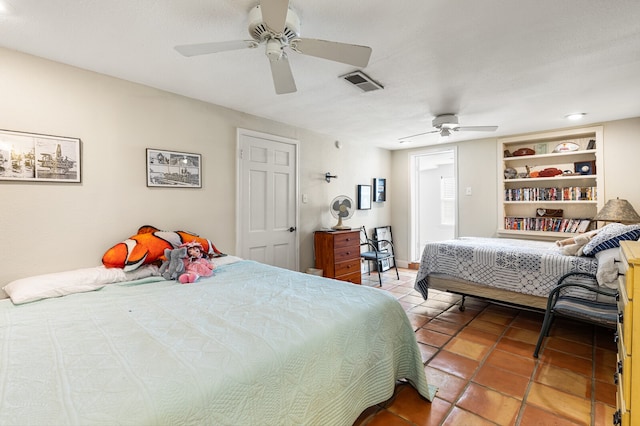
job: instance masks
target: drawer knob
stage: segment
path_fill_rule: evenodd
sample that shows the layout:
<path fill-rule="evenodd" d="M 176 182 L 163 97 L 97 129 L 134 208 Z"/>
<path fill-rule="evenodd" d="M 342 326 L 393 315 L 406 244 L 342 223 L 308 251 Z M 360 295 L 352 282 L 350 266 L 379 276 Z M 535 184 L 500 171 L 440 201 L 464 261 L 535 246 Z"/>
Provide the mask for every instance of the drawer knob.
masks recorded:
<path fill-rule="evenodd" d="M 621 422 L 622 418 L 620 410 L 618 409 L 613 415 L 613 424 L 616 426 L 622 425 L 621 424 Z"/>
<path fill-rule="evenodd" d="M 618 343 L 619 341 L 619 336 L 617 330 L 614 335 L 613 341 L 615 342 L 613 343 Z"/>
<path fill-rule="evenodd" d="M 616 385 L 618 385 L 619 381 L 619 375 L 616 371 L 613 376 L 615 386 Z"/>
<path fill-rule="evenodd" d="M 618 321 L 621 325 L 623 322 L 624 316 L 623 312 L 619 312 L 618 315 Z"/>
<path fill-rule="evenodd" d="M 623 363 L 622 361 L 618 361 L 617 364 L 617 373 L 622 374 L 623 372 Z"/>

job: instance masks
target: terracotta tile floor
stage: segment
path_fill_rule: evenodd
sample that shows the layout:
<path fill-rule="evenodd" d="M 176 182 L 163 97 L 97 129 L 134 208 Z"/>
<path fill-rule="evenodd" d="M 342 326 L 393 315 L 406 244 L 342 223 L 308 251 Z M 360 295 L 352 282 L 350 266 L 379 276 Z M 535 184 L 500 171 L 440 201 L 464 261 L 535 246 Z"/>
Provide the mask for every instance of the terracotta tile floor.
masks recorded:
<path fill-rule="evenodd" d="M 354 425 L 367 426 L 450 425 L 454 426 L 509 425 L 610 425 L 615 408 L 615 389 L 613 374 L 616 361 L 616 347 L 610 330 L 560 318 L 555 321 L 537 360 L 532 355 L 544 314 L 490 303 L 472 298 L 466 298 L 464 312 L 458 311 L 459 296 L 433 290 L 426 302 L 413 288 L 416 270 L 400 269 L 400 280 L 396 280 L 392 271 L 383 275 L 382 289 L 390 292 L 400 301 L 415 329 L 429 383 L 440 387 L 433 402 L 426 401 L 407 383 L 399 383 L 392 399 L 364 411 Z M 378 276 L 363 274 L 363 285 L 378 286 Z"/>

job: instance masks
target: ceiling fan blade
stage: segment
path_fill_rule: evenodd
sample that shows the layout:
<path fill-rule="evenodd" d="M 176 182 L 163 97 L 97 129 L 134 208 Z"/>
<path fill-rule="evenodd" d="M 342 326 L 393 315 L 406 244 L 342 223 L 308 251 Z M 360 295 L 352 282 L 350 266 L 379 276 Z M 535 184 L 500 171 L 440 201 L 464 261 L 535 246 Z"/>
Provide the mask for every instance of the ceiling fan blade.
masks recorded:
<path fill-rule="evenodd" d="M 269 60 L 275 89 L 277 94 L 283 94 L 296 92 L 297 90 L 290 66 L 286 54 L 283 53 L 279 60 Z"/>
<path fill-rule="evenodd" d="M 189 57 L 194 56 L 214 53 L 233 50 L 237 50 L 245 48 L 254 48 L 258 46 L 258 43 L 252 40 L 235 40 L 237 41 L 212 42 L 196 44 L 192 44 L 175 46 L 175 50 L 184 56 Z"/>
<path fill-rule="evenodd" d="M 416 134 L 399 138 L 398 140 L 400 141 L 410 139 L 415 137 L 422 136 L 427 134 L 438 133 L 441 131 L 439 130 L 432 130 L 434 131 L 430 131 Z"/>
<path fill-rule="evenodd" d="M 289 1 L 287 0 L 260 0 L 260 6 L 263 19 L 268 28 L 277 33 L 283 33 L 284 31 L 288 9 Z"/>
<path fill-rule="evenodd" d="M 291 41 L 290 46 L 293 50 L 299 53 L 343 63 L 363 68 L 367 66 L 372 52 L 371 47 L 316 39 L 309 39 L 303 38 L 301 39 L 295 39 Z"/>
<path fill-rule="evenodd" d="M 496 131 L 498 128 L 498 126 L 461 126 L 454 129 L 456 131 Z"/>

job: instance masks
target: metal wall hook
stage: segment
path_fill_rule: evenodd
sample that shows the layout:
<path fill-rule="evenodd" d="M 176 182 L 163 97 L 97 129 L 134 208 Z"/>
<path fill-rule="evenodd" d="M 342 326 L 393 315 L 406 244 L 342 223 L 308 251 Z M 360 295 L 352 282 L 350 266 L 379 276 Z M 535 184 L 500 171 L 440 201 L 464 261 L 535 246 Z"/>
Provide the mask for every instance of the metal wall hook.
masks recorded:
<path fill-rule="evenodd" d="M 338 178 L 338 176 L 336 175 L 331 175 L 330 172 L 326 172 L 325 177 L 326 182 L 330 183 L 332 178 Z"/>

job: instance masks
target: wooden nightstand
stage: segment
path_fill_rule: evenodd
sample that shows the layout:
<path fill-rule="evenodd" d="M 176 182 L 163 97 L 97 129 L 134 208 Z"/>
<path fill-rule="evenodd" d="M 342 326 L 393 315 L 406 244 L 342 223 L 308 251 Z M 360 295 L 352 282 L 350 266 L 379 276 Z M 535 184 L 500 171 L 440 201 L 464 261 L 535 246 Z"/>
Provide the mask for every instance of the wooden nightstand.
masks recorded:
<path fill-rule="evenodd" d="M 360 251 L 360 230 L 349 230 L 347 231 L 316 231 L 314 236 L 315 252 L 315 267 L 324 271 L 322 276 L 350 282 L 357 284 L 361 284 Z"/>

